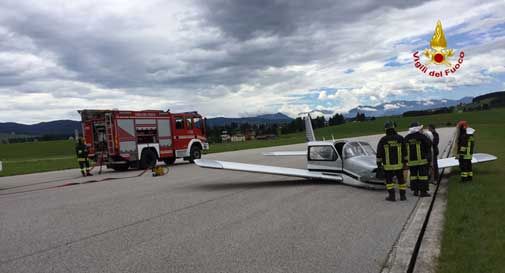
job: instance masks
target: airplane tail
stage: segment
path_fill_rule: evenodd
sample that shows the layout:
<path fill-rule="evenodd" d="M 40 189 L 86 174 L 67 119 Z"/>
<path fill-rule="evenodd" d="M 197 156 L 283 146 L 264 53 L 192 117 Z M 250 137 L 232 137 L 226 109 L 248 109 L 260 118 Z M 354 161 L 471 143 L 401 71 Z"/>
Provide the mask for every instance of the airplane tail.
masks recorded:
<path fill-rule="evenodd" d="M 311 121 L 310 113 L 299 113 L 300 117 L 302 115 L 306 116 L 304 118 L 305 123 L 306 139 L 307 142 L 315 141 L 316 140 Z M 263 155 L 268 156 L 307 156 L 307 150 L 303 151 L 287 151 L 273 152 L 269 152 L 263 153 Z"/>
<path fill-rule="evenodd" d="M 316 140 L 315 136 L 311 122 L 310 112 L 309 114 L 308 112 L 306 118 L 305 116 L 305 120 L 306 138 L 307 142 L 315 141 Z"/>

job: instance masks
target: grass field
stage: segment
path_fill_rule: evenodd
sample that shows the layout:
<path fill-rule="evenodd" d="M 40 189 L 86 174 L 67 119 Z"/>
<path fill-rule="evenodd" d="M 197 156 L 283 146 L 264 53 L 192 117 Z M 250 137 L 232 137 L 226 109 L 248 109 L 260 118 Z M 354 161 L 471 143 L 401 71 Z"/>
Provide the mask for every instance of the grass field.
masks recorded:
<path fill-rule="evenodd" d="M 504 111 L 493 111 L 488 114 L 495 114 L 484 117 L 478 115 L 466 117 L 472 127 L 476 129 L 476 150 L 491 153 L 498 156 L 498 160 L 481 165 L 474 166 L 474 181 L 470 183 L 460 184 L 456 169 L 449 182 L 448 200 L 441 252 L 438 268 L 438 273 L 489 272 L 505 272 L 505 181 L 501 179 L 505 178 L 505 128 Z"/>
<path fill-rule="evenodd" d="M 221 152 L 241 150 L 275 146 L 303 143 L 305 140 L 305 133 L 295 133 L 283 135 L 275 139 L 267 140 L 254 140 L 242 142 L 228 143 L 211 144 L 210 149 L 207 153 L 217 153 Z"/>
<path fill-rule="evenodd" d="M 0 176 L 4 176 L 39 172 L 72 168 L 76 168 L 77 164 L 75 159 L 73 142 L 64 140 L 66 141 L 56 141 L 14 144 L 4 144 L 0 145 L 0 159 L 3 163 L 4 171 L 0 172 Z M 386 120 L 393 120 L 397 122 L 400 130 L 407 130 L 408 126 L 412 121 L 416 120 L 424 124 L 432 123 L 439 127 L 454 126 L 457 121 L 461 119 L 466 119 L 473 123 L 498 123 L 503 122 L 503 117 L 505 114 L 505 108 L 479 112 L 456 113 L 427 116 L 416 118 L 408 117 L 378 118 L 374 121 L 360 122 L 352 122 L 337 126 L 328 127 L 315 130 L 316 135 L 318 139 L 344 138 L 349 137 L 381 133 L 383 132 L 383 125 Z M 213 144 L 209 153 L 213 153 L 265 147 L 303 143 L 305 140 L 305 132 L 289 134 L 280 136 L 276 139 L 272 140 L 257 140 L 237 143 Z"/>
<path fill-rule="evenodd" d="M 4 144 L 0 145 L 0 159 L 3 163 L 3 170 L 0 174 L 0 176 L 5 176 L 47 171 L 67 169 L 77 167 L 76 162 L 74 146 L 74 142 L 67 140 L 60 141 L 35 142 L 27 143 Z"/>
<path fill-rule="evenodd" d="M 444 114 L 418 117 L 381 117 L 373 121 L 361 122 L 353 122 L 347 123 L 337 126 L 322 128 L 315 130 L 316 138 L 321 139 L 344 138 L 365 135 L 383 133 L 383 128 L 385 120 L 390 120 L 395 121 L 398 125 L 398 130 L 403 131 L 407 131 L 411 122 L 416 121 L 426 125 L 431 123 L 438 127 L 448 127 L 455 126 L 459 120 L 464 119 L 474 122 L 500 122 L 505 114 L 505 108 L 479 112 L 471 112 Z M 305 133 L 292 134 L 284 135 L 274 140 L 264 141 L 266 140 L 258 140 L 239 143 L 215 144 L 211 146 L 211 153 L 237 150 L 255 148 L 301 143 L 305 141 Z"/>

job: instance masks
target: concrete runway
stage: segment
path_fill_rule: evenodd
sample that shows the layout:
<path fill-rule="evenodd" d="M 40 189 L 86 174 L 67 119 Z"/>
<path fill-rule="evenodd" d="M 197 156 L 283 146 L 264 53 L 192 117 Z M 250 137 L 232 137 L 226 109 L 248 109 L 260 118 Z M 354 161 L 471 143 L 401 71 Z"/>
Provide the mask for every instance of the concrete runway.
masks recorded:
<path fill-rule="evenodd" d="M 79 170 L 71 170 L 0 178 L 0 272 L 290 272 L 379 272 L 402 228 L 418 200 L 409 193 L 407 202 L 384 202 L 385 192 L 368 190 L 332 183 L 317 182 L 274 176 L 204 169 L 188 164 L 180 163 L 171 168 L 169 175 L 154 178 L 148 172 L 143 176 L 56 188 L 52 187 L 70 182 L 84 182 L 91 178 L 79 178 Z M 261 164 L 304 168 L 305 157 L 265 157 L 260 154 L 265 151 L 303 150 L 306 144 L 292 145 L 207 155 L 206 158 Z M 109 172 L 93 178 L 137 176 L 139 170 L 122 173 Z M 450 128 L 438 130 L 441 136 L 440 150 L 446 145 L 454 129 Z M 355 138 L 371 142 L 375 148 L 379 135 Z"/>

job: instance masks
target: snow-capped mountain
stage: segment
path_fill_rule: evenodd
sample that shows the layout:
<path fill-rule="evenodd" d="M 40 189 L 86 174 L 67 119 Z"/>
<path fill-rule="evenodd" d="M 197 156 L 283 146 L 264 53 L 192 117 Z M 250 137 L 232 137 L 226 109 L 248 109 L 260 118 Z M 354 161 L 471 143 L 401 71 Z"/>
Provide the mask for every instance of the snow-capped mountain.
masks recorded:
<path fill-rule="evenodd" d="M 346 113 L 344 113 L 344 117 L 355 117 L 357 113 L 365 113 L 366 116 L 376 116 L 374 117 L 383 116 L 400 115 L 408 111 L 414 111 L 432 109 L 455 106 L 462 103 L 464 104 L 471 103 L 473 98 L 471 97 L 465 97 L 457 100 L 445 99 L 433 99 L 418 101 L 411 101 L 401 100 L 389 102 L 381 104 L 374 106 L 359 106 L 350 110 Z"/>

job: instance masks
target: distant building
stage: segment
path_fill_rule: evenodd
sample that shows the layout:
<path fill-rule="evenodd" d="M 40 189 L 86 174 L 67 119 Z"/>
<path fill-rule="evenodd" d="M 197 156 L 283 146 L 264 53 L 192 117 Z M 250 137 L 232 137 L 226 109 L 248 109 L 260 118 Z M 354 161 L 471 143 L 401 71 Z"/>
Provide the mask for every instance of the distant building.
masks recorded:
<path fill-rule="evenodd" d="M 256 131 L 252 130 L 246 130 L 245 135 L 245 139 L 248 140 L 254 140 L 256 137 Z"/>
<path fill-rule="evenodd" d="M 230 142 L 231 140 L 231 136 L 227 133 L 222 133 L 221 136 L 221 142 Z"/>
<path fill-rule="evenodd" d="M 243 142 L 247 139 L 246 138 L 245 136 L 241 134 L 239 134 L 231 136 L 231 142 Z"/>

